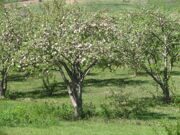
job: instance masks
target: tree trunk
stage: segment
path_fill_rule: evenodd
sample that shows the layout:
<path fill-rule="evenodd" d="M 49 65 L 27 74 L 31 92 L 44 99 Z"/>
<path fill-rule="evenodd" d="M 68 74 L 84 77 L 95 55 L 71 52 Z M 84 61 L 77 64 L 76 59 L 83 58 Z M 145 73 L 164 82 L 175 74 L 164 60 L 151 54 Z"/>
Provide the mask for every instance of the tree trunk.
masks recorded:
<path fill-rule="evenodd" d="M 169 74 L 168 76 L 169 71 L 168 68 L 169 70 L 168 65 L 168 50 L 167 37 L 168 36 L 164 35 L 164 50 L 163 54 L 164 58 L 164 64 L 163 79 L 163 83 L 161 84 L 163 84 L 161 88 L 162 88 L 164 96 L 164 101 L 167 103 L 169 103 L 171 100 L 169 86 Z M 164 29 L 161 30 L 164 31 Z"/>
<path fill-rule="evenodd" d="M 5 95 L 5 90 L 4 92 L 2 81 L 0 83 L 0 97 L 4 97 Z"/>
<path fill-rule="evenodd" d="M 164 82 L 162 86 L 160 87 L 162 88 L 164 97 L 163 96 L 165 103 L 170 103 L 171 99 L 170 95 L 169 82 L 169 78 L 168 80 L 166 69 L 164 73 L 164 78 L 163 82 Z"/>
<path fill-rule="evenodd" d="M 170 103 L 171 101 L 170 91 L 168 85 L 164 85 L 162 86 L 161 87 L 162 91 L 163 89 L 163 99 L 165 103 Z"/>
<path fill-rule="evenodd" d="M 74 108 L 74 118 L 77 119 L 81 119 L 83 116 L 83 110 L 82 103 L 83 105 L 82 100 L 82 83 L 80 82 L 76 82 L 78 81 L 69 83 L 68 87 L 68 91 L 72 104 Z"/>
<path fill-rule="evenodd" d="M 5 97 L 6 92 L 7 88 L 7 73 L 3 72 L 1 73 L 2 75 L 2 79 L 0 83 L 0 97 Z"/>

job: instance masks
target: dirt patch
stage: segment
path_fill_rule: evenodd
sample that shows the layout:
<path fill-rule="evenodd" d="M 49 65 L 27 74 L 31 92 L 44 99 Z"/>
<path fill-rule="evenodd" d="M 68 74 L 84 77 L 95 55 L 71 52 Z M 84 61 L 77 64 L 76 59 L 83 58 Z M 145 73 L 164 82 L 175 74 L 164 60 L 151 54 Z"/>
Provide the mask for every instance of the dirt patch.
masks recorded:
<path fill-rule="evenodd" d="M 24 6 L 26 6 L 30 4 L 36 4 L 40 2 L 47 1 L 45 0 L 21 0 L 23 1 L 13 3 L 5 4 L 5 7 L 11 7 L 12 5 L 16 5 L 16 4 Z M 66 0 L 66 3 L 69 4 L 73 4 L 78 2 L 80 0 Z"/>

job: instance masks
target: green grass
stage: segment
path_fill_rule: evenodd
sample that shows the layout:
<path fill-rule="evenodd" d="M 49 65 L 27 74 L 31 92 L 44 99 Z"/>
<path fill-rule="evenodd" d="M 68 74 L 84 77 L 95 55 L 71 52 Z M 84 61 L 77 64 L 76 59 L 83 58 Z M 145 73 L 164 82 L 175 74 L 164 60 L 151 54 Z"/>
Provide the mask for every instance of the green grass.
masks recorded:
<path fill-rule="evenodd" d="M 131 99 L 146 99 L 142 101 L 146 101 L 148 105 L 153 102 L 158 104 L 148 107 L 147 113 L 142 113 L 140 117 L 110 119 L 110 120 L 100 116 L 95 116 L 91 118 L 86 120 L 73 122 L 74 121 L 66 121 L 61 119 L 61 115 L 67 112 L 61 112 L 62 109 L 57 109 L 65 103 L 70 105 L 69 97 L 64 94 L 66 90 L 64 85 L 59 74 L 55 73 L 56 78 L 59 84 L 57 88 L 52 97 L 48 97 L 44 92 L 42 85 L 41 79 L 32 77 L 25 79 L 21 76 L 16 78 L 15 75 L 11 75 L 10 88 L 10 97 L 13 99 L 2 99 L 0 102 L 0 121 L 2 120 L 2 117 L 7 117 L 6 120 L 9 120 L 10 125 L 6 122 L 0 122 L 1 125 L 0 130 L 7 135 L 11 135 L 12 132 L 15 135 L 38 135 L 45 134 L 57 135 L 55 134 L 69 135 L 73 134 L 74 135 L 78 134 L 89 135 L 124 135 L 122 134 L 131 135 L 154 135 L 156 130 L 160 131 L 160 135 L 164 135 L 164 129 L 159 125 L 162 123 L 175 123 L 180 117 L 180 108 L 179 104 L 173 104 L 167 105 L 156 102 L 153 98 L 153 96 L 161 96 L 161 91 L 159 90 L 157 92 L 152 79 L 145 75 L 134 77 L 132 71 L 125 69 L 120 69 L 116 71 L 112 72 L 108 71 L 109 70 L 103 71 L 96 68 L 90 73 L 85 81 L 85 85 L 83 97 L 85 103 L 91 103 L 96 106 L 96 111 L 100 111 L 100 105 L 106 102 L 106 97 L 110 91 L 118 91 L 120 90 L 130 94 Z M 179 68 L 176 68 L 176 70 L 173 74 L 174 84 L 177 88 L 176 95 L 180 95 L 179 86 L 180 88 L 180 81 Z M 28 115 L 30 122 L 24 122 L 25 115 Z"/>
<path fill-rule="evenodd" d="M 6 133 L 9 134 L 13 133 L 13 135 L 125 135 L 123 134 L 130 135 L 140 135 L 138 134 L 145 135 L 153 135 L 154 133 L 154 129 L 146 125 L 141 125 L 133 124 L 128 122 L 122 121 L 124 122 L 108 122 L 100 121 L 102 122 L 87 121 L 71 122 L 67 122 L 63 121 L 57 128 L 57 126 L 53 126 L 48 128 L 37 128 L 27 127 L 23 127 L 13 128 L 15 127 L 9 128 L 5 127 L 0 129 Z M 163 134 L 163 129 L 161 129 L 161 130 Z"/>

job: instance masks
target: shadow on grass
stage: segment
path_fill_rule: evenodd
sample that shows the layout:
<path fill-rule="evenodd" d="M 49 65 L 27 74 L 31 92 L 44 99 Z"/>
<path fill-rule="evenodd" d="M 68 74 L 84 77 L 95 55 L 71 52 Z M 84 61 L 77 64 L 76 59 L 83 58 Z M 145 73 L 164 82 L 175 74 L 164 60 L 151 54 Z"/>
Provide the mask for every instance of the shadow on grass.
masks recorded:
<path fill-rule="evenodd" d="M 150 111 L 149 108 L 153 108 L 157 106 L 164 107 L 175 106 L 174 102 L 171 103 L 173 104 L 167 104 L 163 102 L 162 97 L 150 98 L 146 98 L 148 97 L 139 99 L 138 105 L 135 101 L 130 102 L 133 104 L 128 106 L 131 106 L 133 108 L 137 107 L 136 109 L 142 110 L 134 116 L 136 117 L 134 118 L 141 120 L 151 120 L 164 119 L 175 120 L 180 117 L 170 115 L 165 112 L 164 113 L 160 112 Z"/>
<path fill-rule="evenodd" d="M 23 90 L 20 92 L 14 92 L 9 94 L 10 99 L 25 98 L 31 98 L 35 99 L 42 98 L 46 98 L 50 97 L 57 98 L 64 97 L 68 96 L 68 92 L 67 92 L 65 84 L 61 82 L 60 82 L 56 84 L 58 85 L 57 86 L 53 92 L 52 95 L 49 95 L 46 90 L 43 89 L 43 87 L 37 88 L 31 91 L 25 92 L 23 92 Z M 111 79 L 88 79 L 84 81 L 84 86 L 87 87 L 101 87 L 112 86 L 116 86 L 123 87 L 127 85 L 140 85 L 146 83 L 148 83 L 148 81 L 138 80 L 131 80 L 127 78 L 117 79 L 119 78 L 113 78 Z"/>
<path fill-rule="evenodd" d="M 43 98 L 57 98 L 64 97 L 68 96 L 68 94 L 66 90 L 66 86 L 62 83 L 58 83 L 56 88 L 52 93 L 52 95 L 49 95 L 47 91 L 42 87 L 40 87 L 34 90 L 26 92 L 20 91 L 22 92 L 14 92 L 9 94 L 9 98 L 11 99 L 15 99 L 13 100 L 20 98 L 30 98 L 34 99 Z"/>
<path fill-rule="evenodd" d="M 119 87 L 127 85 L 140 85 L 146 83 L 148 83 L 148 81 L 144 80 L 132 80 L 128 78 L 120 78 L 122 79 L 116 78 L 112 78 L 110 79 L 88 79 L 84 81 L 84 85 L 87 87 L 91 87 L 91 86 L 95 87 L 99 87 L 112 86 L 119 86 Z"/>
<path fill-rule="evenodd" d="M 136 119 L 143 120 L 155 120 L 166 119 L 173 120 L 177 120 L 178 118 L 174 116 L 169 116 L 171 115 L 163 113 L 151 112 L 145 112 L 140 115 L 138 115 L 137 114 Z"/>
<path fill-rule="evenodd" d="M 98 75 L 98 73 L 90 72 L 86 75 L 90 76 L 94 76 Z"/>
<path fill-rule="evenodd" d="M 27 74 L 13 74 L 9 76 L 8 77 L 8 81 L 14 81 L 18 82 L 25 81 L 28 76 L 29 78 L 29 75 Z"/>
<path fill-rule="evenodd" d="M 171 74 L 175 76 L 180 76 L 180 71 L 172 71 L 172 73 Z"/>
<path fill-rule="evenodd" d="M 176 107 L 178 106 L 174 106 L 174 103 L 170 104 L 165 104 L 162 99 L 162 97 L 151 98 L 151 97 L 142 98 L 130 99 L 122 99 L 125 97 L 114 97 L 112 96 L 109 103 L 102 104 L 101 109 L 102 116 L 109 119 L 116 119 L 120 118 L 132 120 L 142 120 L 146 121 L 151 120 L 157 120 L 164 119 L 175 120 L 179 118 L 180 118 L 180 116 L 175 114 L 176 115 L 168 113 L 168 107 L 172 106 Z M 157 110 L 152 108 L 156 108 L 157 105 L 159 109 Z"/>

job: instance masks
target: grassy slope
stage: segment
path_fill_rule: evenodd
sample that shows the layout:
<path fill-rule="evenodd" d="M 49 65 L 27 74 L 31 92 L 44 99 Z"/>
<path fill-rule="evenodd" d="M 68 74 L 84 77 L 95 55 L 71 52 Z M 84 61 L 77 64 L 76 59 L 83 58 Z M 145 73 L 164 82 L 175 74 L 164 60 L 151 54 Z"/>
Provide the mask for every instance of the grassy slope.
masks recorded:
<path fill-rule="evenodd" d="M 100 118 L 92 118 L 89 122 L 88 120 L 75 122 L 59 121 L 59 125 L 53 125 L 45 128 L 39 127 L 30 126 L 24 127 L 0 127 L 0 135 L 54 135 L 76 135 L 80 134 L 87 135 L 148 135 L 154 135 L 153 127 L 161 131 L 163 130 L 157 125 L 164 119 L 168 119 L 172 122 L 174 122 L 175 118 L 180 117 L 179 110 L 179 105 L 162 105 L 158 104 L 157 106 L 148 108 L 149 114 L 145 114 L 147 118 L 137 119 L 112 120 L 110 121 L 103 120 Z M 138 99 L 146 98 L 148 103 L 152 101 L 147 99 L 152 98 L 152 93 L 157 92 L 153 82 L 149 77 L 145 76 L 133 77 L 127 70 L 121 69 L 117 71 L 112 73 L 108 71 L 103 72 L 96 69 L 89 75 L 85 82 L 84 102 L 88 103 L 91 102 L 97 106 L 97 108 L 105 101 L 105 97 L 109 91 L 114 90 L 119 90 L 121 89 L 126 92 L 131 94 L 133 98 L 140 98 Z M 64 90 L 63 86 L 62 81 L 60 81 L 60 86 L 52 97 L 48 97 L 43 95 L 42 88 L 42 83 L 40 79 L 30 78 L 27 80 L 23 80 L 20 76 L 17 78 L 12 77 L 12 81 L 10 83 L 10 88 L 13 93 L 11 98 L 16 98 L 16 100 L 1 100 L 0 105 L 0 111 L 5 110 L 9 108 L 9 107 L 16 108 L 20 106 L 25 107 L 33 106 L 37 106 L 40 104 L 51 103 L 55 105 L 60 105 L 63 103 L 70 103 L 68 96 L 62 96 L 62 90 Z M 131 4 L 123 4 L 118 1 L 120 0 L 106 0 L 100 1 L 86 0 L 86 2 L 82 2 L 81 4 L 91 11 L 94 11 L 105 8 L 117 13 L 123 9 L 133 9 L 138 7 Z M 176 94 L 180 95 L 180 75 L 179 68 L 177 68 L 173 75 L 173 79 L 176 87 Z M 160 4 L 160 6 L 171 12 L 175 10 L 179 12 L 179 4 L 178 0 L 175 4 Z M 56 74 L 57 80 L 61 80 L 60 77 Z M 164 135 L 163 131 L 161 134 Z"/>

